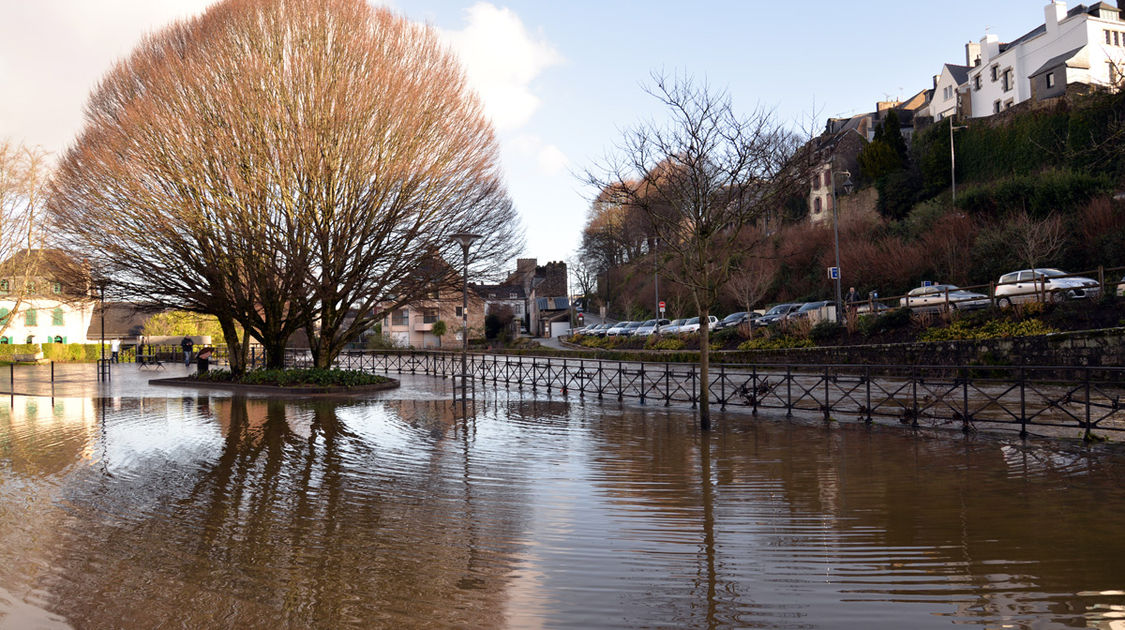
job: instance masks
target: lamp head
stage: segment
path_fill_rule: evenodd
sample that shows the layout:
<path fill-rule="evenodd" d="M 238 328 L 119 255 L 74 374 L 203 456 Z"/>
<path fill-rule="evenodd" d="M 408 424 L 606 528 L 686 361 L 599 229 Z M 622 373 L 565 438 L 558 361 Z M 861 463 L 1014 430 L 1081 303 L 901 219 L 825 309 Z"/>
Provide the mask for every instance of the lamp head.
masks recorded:
<path fill-rule="evenodd" d="M 457 233 L 449 235 L 449 239 L 458 243 L 467 251 L 471 244 L 481 238 L 481 235 L 469 233 Z"/>

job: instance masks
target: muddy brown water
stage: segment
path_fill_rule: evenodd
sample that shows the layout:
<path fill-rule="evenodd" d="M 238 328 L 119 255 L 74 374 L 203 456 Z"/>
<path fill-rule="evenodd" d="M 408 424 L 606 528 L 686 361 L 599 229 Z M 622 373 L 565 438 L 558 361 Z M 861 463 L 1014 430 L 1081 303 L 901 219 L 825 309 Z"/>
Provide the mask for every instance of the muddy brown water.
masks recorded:
<path fill-rule="evenodd" d="M 689 411 L 485 390 L 467 418 L 460 417 L 442 380 L 407 376 L 402 390 L 348 400 L 279 400 L 208 393 L 154 391 L 130 381 L 81 395 L 0 398 L 0 628 L 506 628 L 768 627 L 772 628 L 1125 627 L 1125 457 L 1113 451 L 950 433 L 916 434 L 902 428 L 822 424 L 736 414 L 718 416 L 715 432 L 700 435 Z"/>

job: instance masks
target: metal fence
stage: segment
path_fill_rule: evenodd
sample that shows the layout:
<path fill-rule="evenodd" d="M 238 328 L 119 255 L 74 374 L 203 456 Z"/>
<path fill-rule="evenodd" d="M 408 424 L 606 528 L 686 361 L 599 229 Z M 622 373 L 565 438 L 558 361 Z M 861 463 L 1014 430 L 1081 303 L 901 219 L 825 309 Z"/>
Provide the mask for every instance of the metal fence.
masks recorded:
<path fill-rule="evenodd" d="M 1041 429 L 1078 429 L 1088 439 L 1096 436 L 1095 431 L 1125 432 L 1125 368 L 1075 367 L 1030 367 L 922 366 L 801 364 L 743 365 L 717 364 L 710 370 L 710 402 L 722 410 L 728 407 L 820 417 L 826 420 L 894 420 L 912 426 L 956 426 L 967 432 L 989 424 L 1017 429 L 1022 437 Z M 700 393 L 699 367 L 693 364 L 659 363 L 469 354 L 468 372 L 476 382 L 605 398 L 663 405 L 698 405 Z M 450 377 L 460 372 L 460 354 L 445 352 L 367 352 L 346 353 L 339 358 L 339 367 L 374 372 Z M 292 353 L 289 361 L 296 366 L 309 362 L 306 353 Z"/>

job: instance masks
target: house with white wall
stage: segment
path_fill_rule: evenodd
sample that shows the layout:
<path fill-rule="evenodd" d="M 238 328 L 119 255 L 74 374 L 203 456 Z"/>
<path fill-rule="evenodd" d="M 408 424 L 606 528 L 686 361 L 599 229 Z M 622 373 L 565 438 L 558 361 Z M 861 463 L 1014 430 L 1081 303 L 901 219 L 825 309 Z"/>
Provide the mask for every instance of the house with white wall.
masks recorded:
<path fill-rule="evenodd" d="M 935 76 L 933 95 L 928 108 L 928 114 L 935 122 L 958 114 L 958 105 L 960 101 L 960 93 L 968 84 L 969 72 L 973 66 L 967 65 L 944 64 L 940 74 Z"/>
<path fill-rule="evenodd" d="M 983 117 L 993 115 L 1034 97 L 1038 100 L 1061 95 L 1071 86 L 1111 87 L 1121 84 L 1121 68 L 1125 65 L 1125 26 L 1118 8 L 1102 1 L 1089 6 L 1080 4 L 1068 10 L 1066 2 L 1051 2 L 1044 8 L 1044 23 L 1011 42 L 1002 43 L 995 34 L 989 34 L 980 40 L 980 59 L 969 72 L 965 111 L 973 117 Z"/>
<path fill-rule="evenodd" d="M 91 290 L 88 272 L 66 254 L 58 250 L 21 250 L 0 265 L 0 344 L 63 343 L 87 343 L 87 333 L 93 314 L 95 303 Z"/>

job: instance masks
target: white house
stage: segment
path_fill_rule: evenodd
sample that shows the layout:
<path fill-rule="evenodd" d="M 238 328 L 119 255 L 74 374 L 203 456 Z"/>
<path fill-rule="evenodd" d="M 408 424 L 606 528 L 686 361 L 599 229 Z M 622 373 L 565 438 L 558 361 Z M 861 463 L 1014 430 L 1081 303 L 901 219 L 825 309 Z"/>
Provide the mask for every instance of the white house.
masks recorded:
<path fill-rule="evenodd" d="M 66 254 L 57 250 L 22 250 L 0 265 L 0 322 L 6 324 L 0 332 L 0 344 L 49 343 L 86 343 L 95 303 L 92 297 L 87 273 Z"/>
<path fill-rule="evenodd" d="M 980 40 L 980 60 L 970 70 L 962 110 L 970 112 L 972 117 L 982 117 L 991 115 L 1033 98 L 1040 100 L 1064 94 L 1069 85 L 1112 86 L 1120 84 L 1121 70 L 1125 62 L 1125 25 L 1117 8 L 1102 1 L 1089 6 L 1079 4 L 1068 11 L 1066 2 L 1052 2 L 1045 7 L 1045 19 L 1043 24 L 1009 43 L 1001 43 L 996 35 L 990 34 Z"/>
<path fill-rule="evenodd" d="M 929 107 L 929 115 L 936 121 L 958 114 L 959 92 L 967 85 L 971 65 L 964 65 L 944 64 L 941 73 L 934 78 L 934 91 Z"/>

